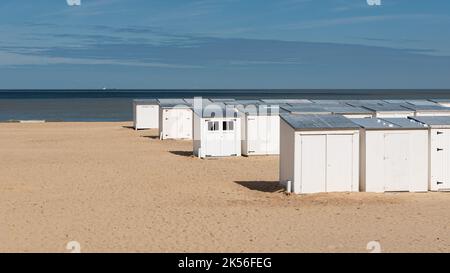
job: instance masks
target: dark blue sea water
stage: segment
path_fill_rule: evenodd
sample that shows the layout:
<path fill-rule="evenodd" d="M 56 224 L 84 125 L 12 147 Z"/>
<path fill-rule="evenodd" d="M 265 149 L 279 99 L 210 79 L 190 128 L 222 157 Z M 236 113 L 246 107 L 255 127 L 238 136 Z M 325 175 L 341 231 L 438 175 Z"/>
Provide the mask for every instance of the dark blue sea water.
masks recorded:
<path fill-rule="evenodd" d="M 450 90 L 106 90 L 63 90 L 59 91 L 51 90 L 2 90 L 0 94 L 0 121 L 25 120 L 70 121 L 132 121 L 132 100 L 140 98 L 191 98 L 198 96 L 209 98 L 236 98 L 240 99 L 259 98 L 290 98 L 313 99 L 422 99 L 443 98 L 450 99 Z"/>

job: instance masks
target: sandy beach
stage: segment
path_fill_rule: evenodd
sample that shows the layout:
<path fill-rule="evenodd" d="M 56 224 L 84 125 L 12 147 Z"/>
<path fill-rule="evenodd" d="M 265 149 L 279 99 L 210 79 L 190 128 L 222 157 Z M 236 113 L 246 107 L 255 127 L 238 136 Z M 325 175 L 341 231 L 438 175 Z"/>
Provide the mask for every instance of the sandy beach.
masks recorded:
<path fill-rule="evenodd" d="M 278 185 L 278 157 L 245 157 L 203 160 L 192 157 L 192 143 L 188 141 L 158 141 L 156 131 L 137 131 L 130 129 L 131 123 L 62 123 L 24 124 L 2 123 L 0 129 L 0 252 L 65 252 L 67 241 L 80 241 L 82 252 L 368 252 L 366 246 L 369 241 L 379 241 L 383 252 L 450 252 L 450 193 L 408 193 L 372 194 L 364 193 L 320 194 L 303 196 L 285 195 Z"/>

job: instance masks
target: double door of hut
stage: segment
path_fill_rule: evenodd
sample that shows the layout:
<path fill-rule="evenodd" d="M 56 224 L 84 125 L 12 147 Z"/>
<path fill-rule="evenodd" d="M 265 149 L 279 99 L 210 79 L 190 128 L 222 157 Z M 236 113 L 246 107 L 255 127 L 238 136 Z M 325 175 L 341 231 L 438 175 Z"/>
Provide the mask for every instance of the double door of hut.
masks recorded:
<path fill-rule="evenodd" d="M 431 190 L 450 190 L 450 174 L 449 170 L 450 158 L 450 129 L 432 129 L 430 132 L 430 159 L 431 175 L 430 179 L 431 185 Z"/>
<path fill-rule="evenodd" d="M 193 128 L 192 121 L 192 110 L 188 109 L 169 109 L 165 110 L 163 123 L 163 130 L 164 132 L 163 139 L 192 139 L 192 126 Z"/>
<path fill-rule="evenodd" d="M 352 134 L 323 134 L 319 135 L 301 135 L 300 140 L 301 147 L 300 148 L 300 165 L 301 193 L 307 193 L 330 192 L 348 192 L 353 191 L 353 184 L 357 182 L 354 174 L 358 167 L 358 158 L 355 158 L 354 143 L 356 137 Z"/>
<path fill-rule="evenodd" d="M 148 105 L 142 104 L 144 105 L 137 105 L 135 108 L 135 128 L 138 129 L 155 129 L 159 128 L 159 106 L 157 105 Z"/>
<path fill-rule="evenodd" d="M 279 116 L 247 116 L 246 128 L 247 132 L 246 137 L 247 137 L 246 142 L 247 147 L 246 148 L 246 155 L 262 155 L 279 154 L 279 147 L 280 123 Z"/>
<path fill-rule="evenodd" d="M 203 124 L 204 140 L 204 145 L 202 145 L 205 150 L 204 154 L 208 157 L 212 157 L 235 156 L 240 155 L 240 146 L 238 142 L 240 142 L 240 133 L 237 119 L 227 119 L 217 118 L 215 119 L 209 119 L 205 120 Z"/>

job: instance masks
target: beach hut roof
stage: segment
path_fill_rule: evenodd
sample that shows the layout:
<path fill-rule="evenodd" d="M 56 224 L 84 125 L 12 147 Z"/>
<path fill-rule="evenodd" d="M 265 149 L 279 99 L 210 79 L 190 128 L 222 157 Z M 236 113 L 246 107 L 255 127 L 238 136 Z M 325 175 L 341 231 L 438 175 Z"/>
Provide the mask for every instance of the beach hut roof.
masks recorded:
<path fill-rule="evenodd" d="M 187 102 L 184 99 L 180 98 L 162 98 L 158 99 L 159 103 L 162 104 L 184 104 Z"/>
<path fill-rule="evenodd" d="M 361 119 L 351 119 L 351 121 L 366 129 L 426 129 L 424 125 L 412 120 L 405 118 L 365 118 Z"/>
<path fill-rule="evenodd" d="M 300 114 L 331 114 L 331 111 L 327 110 L 323 107 L 314 104 L 312 105 L 298 105 L 282 106 L 281 108 L 286 111 L 291 113 Z"/>
<path fill-rule="evenodd" d="M 414 105 L 438 105 L 434 102 L 429 100 L 406 100 L 407 103 Z"/>
<path fill-rule="evenodd" d="M 261 101 L 268 104 L 309 104 L 313 103 L 309 100 L 305 99 L 262 99 Z"/>
<path fill-rule="evenodd" d="M 134 99 L 133 102 L 137 104 L 158 104 L 158 100 L 156 99 Z"/>
<path fill-rule="evenodd" d="M 410 109 L 416 111 L 427 111 L 444 112 L 450 112 L 450 108 L 444 107 L 440 105 L 418 105 L 404 104 L 403 106 L 408 109 Z"/>
<path fill-rule="evenodd" d="M 284 113 L 279 115 L 286 123 L 296 130 L 328 130 L 337 129 L 342 130 L 355 129 L 359 129 L 360 127 L 349 119 L 343 116 L 339 115 L 323 114 L 318 115 L 316 114 L 302 115 L 288 114 Z"/>
<path fill-rule="evenodd" d="M 427 125 L 431 127 L 435 127 L 446 128 L 450 127 L 450 116 L 418 116 L 410 118 Z"/>
<path fill-rule="evenodd" d="M 227 102 L 225 102 L 225 104 L 234 105 L 240 105 L 238 104 L 245 105 L 257 105 L 262 104 L 264 103 L 260 100 L 254 99 L 248 99 L 244 100 L 238 100 Z"/>
<path fill-rule="evenodd" d="M 337 105 L 344 103 L 344 101 L 342 100 L 338 100 L 322 99 L 315 99 L 310 101 L 313 103 L 318 104 L 328 104 L 326 105 L 335 104 L 339 104 Z"/>
<path fill-rule="evenodd" d="M 253 105 L 247 105 L 245 108 L 239 107 L 236 108 L 242 113 L 252 116 L 256 115 L 257 116 L 274 116 L 279 115 L 280 112 L 285 112 L 277 105 L 266 105 L 263 104 L 259 105 L 255 105 L 255 107 L 251 106 Z"/>
<path fill-rule="evenodd" d="M 192 107 L 192 106 L 185 102 L 181 102 L 183 103 L 160 103 L 160 108 L 165 109 L 184 109 L 182 108 L 191 109 Z"/>
<path fill-rule="evenodd" d="M 376 99 L 372 99 L 374 100 L 348 100 L 342 101 L 346 104 L 353 106 L 357 106 L 372 105 L 381 105 L 388 104 L 388 103 L 382 100 Z"/>
<path fill-rule="evenodd" d="M 357 107 L 348 105 L 341 104 L 343 105 L 333 105 L 323 106 L 324 109 L 334 114 L 370 114 L 373 112 L 369 110 L 361 107 Z"/>
<path fill-rule="evenodd" d="M 228 106 L 222 103 L 211 103 L 203 108 L 200 115 L 202 118 L 206 118 L 223 117 L 233 118 L 238 116 L 238 110 L 232 106 Z M 197 111 L 196 114 L 198 114 Z"/>
<path fill-rule="evenodd" d="M 438 103 L 450 103 L 450 99 L 431 99 L 431 101 Z"/>
<path fill-rule="evenodd" d="M 378 112 L 410 112 L 411 110 L 406 108 L 400 104 L 396 104 L 386 103 L 384 104 L 363 104 L 362 107 L 363 107 L 370 110 Z"/>
<path fill-rule="evenodd" d="M 210 98 L 209 100 L 213 102 L 230 102 L 237 101 L 233 98 Z"/>

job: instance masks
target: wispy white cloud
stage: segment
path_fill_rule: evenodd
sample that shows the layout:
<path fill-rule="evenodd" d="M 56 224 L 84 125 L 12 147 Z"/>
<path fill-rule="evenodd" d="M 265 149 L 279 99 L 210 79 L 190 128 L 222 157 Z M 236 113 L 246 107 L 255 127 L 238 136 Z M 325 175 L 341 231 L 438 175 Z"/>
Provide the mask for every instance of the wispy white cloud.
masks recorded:
<path fill-rule="evenodd" d="M 4 52 L 0 52 L 0 67 L 5 67 L 29 65 L 65 65 L 63 64 L 72 65 L 114 65 L 123 66 L 146 67 L 158 68 L 179 69 L 189 69 L 202 68 L 202 66 L 196 65 L 172 64 L 160 62 L 145 62 L 129 61 L 109 59 L 96 59 L 80 58 L 58 57 L 54 57 L 38 55 L 31 55 L 14 53 Z"/>
<path fill-rule="evenodd" d="M 276 27 L 286 30 L 305 29 L 309 29 L 327 27 L 342 25 L 347 25 L 374 22 L 394 20 L 417 20 L 422 19 L 435 18 L 435 15 L 425 14 L 399 14 L 395 15 L 377 15 L 359 16 L 347 17 L 328 19 L 312 20 L 289 24 L 281 25 Z"/>

